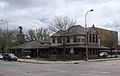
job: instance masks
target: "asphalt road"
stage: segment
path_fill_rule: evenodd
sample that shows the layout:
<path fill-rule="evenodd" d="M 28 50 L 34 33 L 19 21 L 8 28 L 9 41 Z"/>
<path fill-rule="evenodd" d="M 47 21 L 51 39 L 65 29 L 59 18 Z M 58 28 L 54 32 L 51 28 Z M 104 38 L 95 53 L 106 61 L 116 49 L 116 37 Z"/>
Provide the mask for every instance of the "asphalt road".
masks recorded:
<path fill-rule="evenodd" d="M 120 60 L 109 61 L 95 62 L 83 62 L 79 64 L 36 64 L 30 63 L 16 62 L 12 62 L 4 61 L 0 60 L 0 76 L 120 76 Z"/>

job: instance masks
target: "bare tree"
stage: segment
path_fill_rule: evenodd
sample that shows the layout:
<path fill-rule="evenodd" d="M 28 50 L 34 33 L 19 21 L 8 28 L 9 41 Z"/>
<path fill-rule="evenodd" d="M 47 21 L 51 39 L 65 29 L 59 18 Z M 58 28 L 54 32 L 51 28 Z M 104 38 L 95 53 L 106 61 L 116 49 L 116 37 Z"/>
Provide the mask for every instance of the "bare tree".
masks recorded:
<path fill-rule="evenodd" d="M 36 40 L 35 33 L 35 31 L 31 29 L 28 31 L 28 35 L 26 36 L 28 36 L 28 40 L 32 41 L 35 40 Z"/>
<path fill-rule="evenodd" d="M 11 47 L 13 45 L 12 40 L 13 40 L 15 36 L 14 35 L 14 30 L 8 30 L 4 29 L 6 30 L 0 29 L 0 50 L 1 48 L 3 54 L 3 52 L 7 52 L 8 47 Z"/>
<path fill-rule="evenodd" d="M 64 55 L 63 53 L 65 59 L 65 52 L 66 48 L 65 50 L 66 42 L 67 31 L 66 30 L 71 27 L 75 25 L 76 21 L 73 20 L 67 17 L 55 17 L 55 19 L 51 22 L 49 27 L 51 31 L 55 33 L 55 32 L 59 32 L 59 34 L 62 40 L 63 50 L 64 48 Z"/>
<path fill-rule="evenodd" d="M 49 36 L 50 34 L 48 30 L 46 29 L 41 28 L 34 30 L 30 29 L 28 32 L 28 39 L 31 41 L 36 40 L 41 42 L 48 41 L 49 41 Z"/>
<path fill-rule="evenodd" d="M 76 21 L 73 20 L 65 16 L 66 17 L 54 17 L 56 18 L 52 20 L 54 21 L 50 22 L 50 27 L 49 27 L 52 32 L 63 31 L 67 30 L 68 28 L 75 25 Z"/>

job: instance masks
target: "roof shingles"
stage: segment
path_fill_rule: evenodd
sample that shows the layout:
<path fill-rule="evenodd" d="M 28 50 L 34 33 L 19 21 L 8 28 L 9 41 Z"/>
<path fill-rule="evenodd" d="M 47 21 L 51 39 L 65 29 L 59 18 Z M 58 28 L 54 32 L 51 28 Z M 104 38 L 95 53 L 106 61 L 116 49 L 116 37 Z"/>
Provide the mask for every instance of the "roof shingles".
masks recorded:
<path fill-rule="evenodd" d="M 74 26 L 73 26 L 64 31 L 61 30 L 52 35 L 53 36 L 63 36 L 66 35 L 64 36 L 77 35 L 81 35 L 79 34 L 85 35 L 85 31 L 84 27 L 83 27 L 80 25 L 76 25 Z"/>

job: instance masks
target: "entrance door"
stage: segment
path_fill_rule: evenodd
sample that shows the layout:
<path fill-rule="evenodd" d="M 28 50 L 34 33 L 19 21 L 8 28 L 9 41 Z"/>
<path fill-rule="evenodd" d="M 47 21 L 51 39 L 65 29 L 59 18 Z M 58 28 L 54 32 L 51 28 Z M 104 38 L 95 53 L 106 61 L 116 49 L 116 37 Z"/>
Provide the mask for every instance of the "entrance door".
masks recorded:
<path fill-rule="evenodd" d="M 82 49 L 81 52 L 81 60 L 85 60 L 85 57 L 86 53 L 85 49 Z"/>

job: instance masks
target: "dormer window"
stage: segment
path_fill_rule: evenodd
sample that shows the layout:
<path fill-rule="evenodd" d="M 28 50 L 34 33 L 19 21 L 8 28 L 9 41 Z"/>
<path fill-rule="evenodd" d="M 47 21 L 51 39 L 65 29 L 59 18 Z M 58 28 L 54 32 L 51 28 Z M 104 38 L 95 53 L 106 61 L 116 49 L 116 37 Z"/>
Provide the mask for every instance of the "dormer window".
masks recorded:
<path fill-rule="evenodd" d="M 78 37 L 77 42 L 80 42 L 80 38 L 79 39 Z"/>
<path fill-rule="evenodd" d="M 70 43 L 70 37 L 67 37 L 67 43 Z"/>
<path fill-rule="evenodd" d="M 85 42 L 85 39 L 82 39 L 82 42 Z"/>
<path fill-rule="evenodd" d="M 58 37 L 57 40 L 58 43 L 62 43 L 62 38 L 60 37 Z"/>
<path fill-rule="evenodd" d="M 77 42 L 77 37 L 75 36 L 74 35 L 73 42 Z"/>
<path fill-rule="evenodd" d="M 55 37 L 52 38 L 52 43 L 55 43 Z"/>

